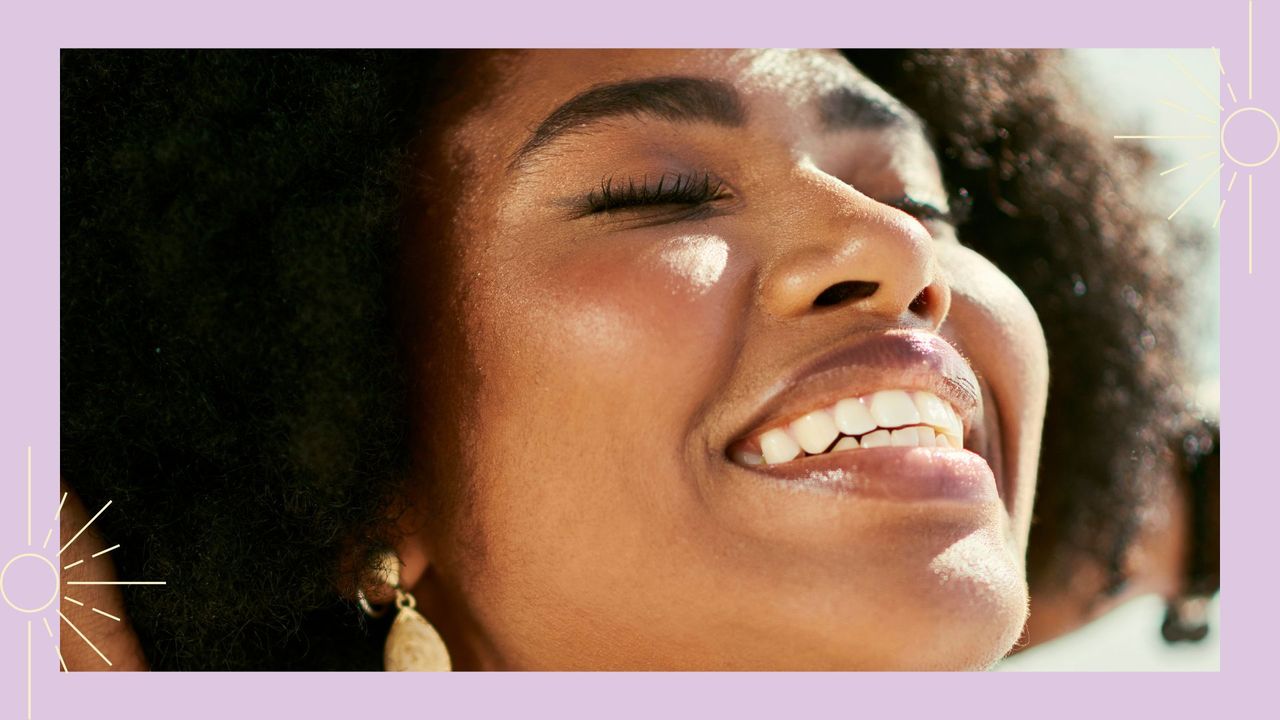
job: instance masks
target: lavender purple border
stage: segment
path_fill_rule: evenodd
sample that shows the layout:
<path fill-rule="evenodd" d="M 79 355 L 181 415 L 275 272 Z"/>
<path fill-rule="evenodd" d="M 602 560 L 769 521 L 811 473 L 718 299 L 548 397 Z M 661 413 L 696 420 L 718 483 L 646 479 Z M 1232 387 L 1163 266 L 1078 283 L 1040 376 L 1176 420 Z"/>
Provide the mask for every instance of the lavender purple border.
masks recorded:
<path fill-rule="evenodd" d="M 1239 89 L 1248 58 L 1247 0 L 1185 2 L 1082 0 L 1066 3 L 1032 3 L 1016 0 L 825 2 L 795 0 L 758 10 L 746 2 L 723 6 L 661 0 L 626 7 L 612 20 L 597 2 L 513 3 L 499 12 L 476 3 L 371 2 L 358 6 L 325 0 L 287 5 L 234 0 L 194 7 L 152 2 L 19 4 L 7 7 L 0 53 L 4 112 L 0 114 L 0 194 L 5 242 L 0 274 L 0 364 L 0 559 L 26 552 L 25 447 L 34 447 L 32 516 L 38 543 L 57 506 L 59 357 L 58 130 L 59 49 L 65 47 L 426 47 L 630 46 L 1109 47 L 1221 48 L 1222 62 Z M 1278 259 L 1270 250 L 1280 172 L 1274 162 L 1254 170 L 1253 273 L 1248 275 L 1248 219 L 1241 184 L 1227 195 L 1227 171 L 1220 178 L 1222 197 L 1232 198 L 1221 219 L 1222 407 L 1225 439 L 1223 525 L 1225 583 L 1223 672 L 1191 675 L 1082 673 L 923 675 L 899 674 L 456 674 L 448 676 L 377 674 L 61 674 L 42 625 L 33 632 L 32 718 L 260 718 L 279 714 L 342 717 L 369 715 L 615 717 L 837 715 L 898 716 L 1031 712 L 1042 718 L 1157 712 L 1167 717 L 1267 714 L 1262 682 L 1274 665 L 1272 607 L 1276 591 L 1268 536 L 1280 492 L 1267 458 L 1272 425 L 1263 415 L 1277 401 L 1265 374 L 1271 367 L 1265 292 Z M 0 603 L 0 717 L 26 717 L 26 618 Z M 1262 0 L 1254 4 L 1253 103 L 1274 109 L 1280 84 L 1273 46 L 1280 41 L 1280 5 Z"/>

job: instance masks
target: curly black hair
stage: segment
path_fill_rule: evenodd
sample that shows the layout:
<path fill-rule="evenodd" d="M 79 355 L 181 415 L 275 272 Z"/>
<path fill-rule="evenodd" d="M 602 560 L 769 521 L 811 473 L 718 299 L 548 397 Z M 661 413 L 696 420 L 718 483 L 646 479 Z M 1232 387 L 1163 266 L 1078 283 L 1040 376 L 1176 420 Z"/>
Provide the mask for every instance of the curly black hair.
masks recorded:
<path fill-rule="evenodd" d="M 466 52 L 63 51 L 62 60 L 61 472 L 91 507 L 114 499 L 113 511 L 99 519 L 124 576 L 165 578 L 169 586 L 125 591 L 129 611 L 154 669 L 377 669 L 380 633 L 336 589 L 354 587 L 360 568 L 341 561 L 344 549 L 374 547 L 388 538 L 388 512 L 408 468 L 408 384 L 396 328 L 394 272 L 415 147 L 470 67 Z M 1187 422 L 1179 319 L 1183 294 L 1172 256 L 1187 249 L 1142 209 L 1138 190 L 1149 160 L 1140 150 L 1119 150 L 1078 113 L 1051 51 L 850 51 L 853 64 L 920 115 L 933 135 L 949 188 L 969 208 L 960 239 L 993 261 L 1022 288 L 1041 317 L 1050 349 L 1051 387 L 1028 568 L 1032 590 L 1058 588 L 1085 561 L 1109 569 L 1112 590 L 1124 583 L 1124 558 L 1171 435 Z"/>

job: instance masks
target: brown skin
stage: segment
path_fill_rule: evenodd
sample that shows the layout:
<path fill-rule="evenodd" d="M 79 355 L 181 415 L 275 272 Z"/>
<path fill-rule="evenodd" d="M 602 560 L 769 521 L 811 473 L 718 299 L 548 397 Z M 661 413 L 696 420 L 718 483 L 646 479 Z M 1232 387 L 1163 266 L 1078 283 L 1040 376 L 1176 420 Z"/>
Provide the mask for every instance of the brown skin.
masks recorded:
<path fill-rule="evenodd" d="M 1043 335 L 1025 298 L 994 267 L 956 243 L 951 227 L 922 223 L 879 200 L 902 196 L 946 203 L 935 157 L 918 128 L 828 131 L 818 121 L 817 96 L 842 84 L 864 93 L 879 93 L 838 56 L 830 53 L 549 52 L 497 58 L 505 80 L 443 140 L 458 168 L 449 184 L 465 189 L 449 225 L 457 277 L 458 345 L 444 349 L 467 371 L 448 377 L 451 404 L 423 411 L 461 420 L 455 434 L 434 428 L 421 441 L 422 467 L 447 465 L 461 492 L 424 481 L 421 522 L 406 521 L 405 576 L 464 668 L 983 668 L 1008 652 L 1023 624 L 1027 599 L 1022 565 L 1047 380 Z M 756 479 L 727 460 L 724 452 L 766 389 L 802 362 L 850 337 L 900 328 L 938 330 L 971 358 L 993 404 L 987 431 L 999 435 L 1014 495 L 1003 504 L 932 505 L 802 493 Z M 511 173 L 507 163 L 537 123 L 564 101 L 596 84 L 675 75 L 719 79 L 738 90 L 750 118 L 743 127 L 619 117 L 558 140 L 526 173 Z M 559 199 L 592 190 L 607 176 L 640 178 L 691 169 L 711 169 L 735 196 L 713 217 L 671 221 L 671 209 L 569 219 Z M 954 586 L 943 582 L 929 564 L 957 540 L 981 537 L 981 572 Z M 811 305 L 822 290 L 847 279 L 881 283 L 873 296 L 824 312 Z M 908 307 L 926 289 L 924 307 Z"/>
<path fill-rule="evenodd" d="M 136 671 L 148 669 L 148 664 L 125 612 L 122 594 L 117 586 L 66 586 L 67 581 L 116 580 L 115 568 L 110 552 L 93 559 L 91 555 L 109 547 L 95 527 L 91 524 L 67 550 L 62 559 L 65 565 L 84 558 L 84 563 L 61 572 L 61 580 L 64 584 L 58 609 L 111 661 L 109 666 L 64 620 L 59 635 L 60 652 L 68 670 L 84 670 Z M 60 534 L 63 544 L 71 539 L 92 517 L 75 493 L 63 482 L 61 488 L 67 495 L 59 514 Z M 117 621 L 94 612 L 93 607 L 121 619 Z M 78 605 L 67 600 L 68 595 L 84 604 Z"/>
<path fill-rule="evenodd" d="M 903 195 L 945 207 L 937 161 L 917 126 L 830 131 L 817 120 L 816 98 L 841 85 L 892 102 L 835 53 L 592 51 L 499 54 L 486 60 L 495 84 L 476 88 L 422 166 L 455 190 L 450 213 L 430 216 L 428 233 L 406 254 L 406 278 L 453 278 L 448 284 L 421 282 L 409 301 L 453 324 L 433 325 L 421 364 L 413 507 L 401 520 L 402 579 L 446 641 L 459 669 L 978 669 L 990 666 L 1014 645 L 1026 620 L 1025 552 L 1048 378 L 1044 336 L 1026 299 L 995 267 L 957 242 L 944 221 L 920 221 L 888 203 Z M 797 491 L 761 478 L 725 457 L 766 390 L 800 364 L 850 338 L 909 328 L 938 332 L 968 357 L 984 386 L 983 432 L 991 439 L 1003 495 L 1000 502 L 898 502 Z M 668 76 L 707 77 L 733 86 L 747 112 L 742 127 L 621 116 L 558 139 L 521 173 L 508 162 L 538 123 L 560 104 L 596 84 Z M 562 201 L 597 188 L 601 181 L 705 170 L 713 171 L 731 192 L 714 213 L 688 218 L 669 206 L 574 218 Z M 833 308 L 815 309 L 813 299 L 833 284 L 851 280 L 878 282 L 874 295 Z M 945 581 L 935 565 L 947 549 L 969 537 L 970 550 Z"/>

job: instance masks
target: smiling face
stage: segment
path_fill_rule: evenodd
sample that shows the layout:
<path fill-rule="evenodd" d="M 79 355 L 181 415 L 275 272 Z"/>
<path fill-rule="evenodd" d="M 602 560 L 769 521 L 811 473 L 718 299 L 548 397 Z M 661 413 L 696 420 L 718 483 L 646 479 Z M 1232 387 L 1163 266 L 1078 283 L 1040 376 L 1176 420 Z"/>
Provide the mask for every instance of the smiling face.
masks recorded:
<path fill-rule="evenodd" d="M 957 242 L 935 156 L 913 115 L 833 52 L 550 51 L 493 56 L 485 64 L 500 80 L 450 126 L 432 169 L 456 189 L 443 247 L 425 241 L 407 255 L 406 277 L 448 275 L 454 282 L 418 298 L 453 323 L 426 342 L 435 354 L 421 393 L 419 505 L 400 553 L 432 566 L 414 589 L 462 667 L 593 669 L 982 668 L 1006 653 L 1023 627 L 1027 598 L 1023 566 L 1048 376 L 1043 336 L 1027 300 L 996 268 Z"/>

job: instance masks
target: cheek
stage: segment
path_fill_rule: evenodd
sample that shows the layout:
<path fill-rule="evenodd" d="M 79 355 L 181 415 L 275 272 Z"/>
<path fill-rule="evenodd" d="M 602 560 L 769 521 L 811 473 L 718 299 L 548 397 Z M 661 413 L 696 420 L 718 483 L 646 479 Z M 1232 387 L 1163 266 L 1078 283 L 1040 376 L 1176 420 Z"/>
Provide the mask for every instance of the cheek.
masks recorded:
<path fill-rule="evenodd" d="M 491 368 L 535 382 L 581 410 L 618 415 L 613 424 L 648 426 L 668 415 L 687 414 L 724 358 L 724 349 L 734 335 L 734 294 L 728 242 L 713 235 L 685 235 L 638 248 L 605 243 L 550 258 L 545 263 L 508 272 L 507 291 L 496 297 L 492 323 L 502 326 L 501 341 L 488 355 Z"/>
<path fill-rule="evenodd" d="M 690 235 L 678 237 L 663 244 L 657 251 L 659 273 L 664 268 L 669 271 L 669 283 L 673 295 L 684 295 L 694 297 L 704 295 L 711 291 L 722 277 L 727 266 L 729 250 L 727 242 L 715 235 Z"/>
<path fill-rule="evenodd" d="M 600 581 L 612 568 L 645 567 L 657 538 L 672 536 L 696 511 L 697 484 L 690 477 L 690 458 L 703 451 L 693 430 L 698 414 L 726 374 L 738 333 L 743 288 L 729 244 L 717 236 L 698 235 L 666 239 L 641 246 L 600 241 L 540 259 L 527 258 L 480 275 L 493 279 L 471 293 L 471 344 L 479 382 L 464 413 L 472 420 L 475 463 L 470 470 L 475 530 L 487 538 L 486 568 L 470 567 L 509 586 L 524 582 L 572 589 L 574 597 L 557 600 L 565 607 L 586 602 L 615 584 Z M 506 596 L 511 588 L 486 587 L 479 597 Z M 619 578 L 616 587 L 625 587 L 635 579 Z"/>
<path fill-rule="evenodd" d="M 1021 543 L 1025 543 L 1029 525 L 1039 457 L 1039 449 L 1047 399 L 1049 374 L 1046 342 L 1037 315 L 1025 296 L 1013 282 L 982 256 L 957 244 L 938 243 L 938 256 L 951 284 L 952 306 L 942 331 L 959 346 L 971 360 L 993 394 L 998 409 L 1007 474 L 1017 479 L 1011 506 L 1014 530 Z"/>

